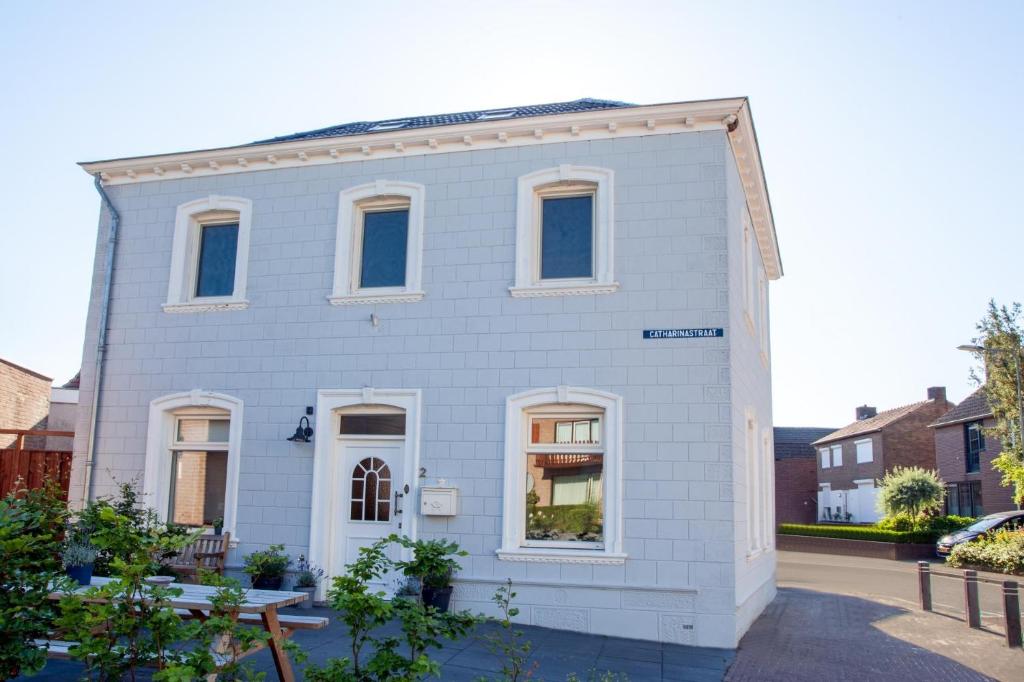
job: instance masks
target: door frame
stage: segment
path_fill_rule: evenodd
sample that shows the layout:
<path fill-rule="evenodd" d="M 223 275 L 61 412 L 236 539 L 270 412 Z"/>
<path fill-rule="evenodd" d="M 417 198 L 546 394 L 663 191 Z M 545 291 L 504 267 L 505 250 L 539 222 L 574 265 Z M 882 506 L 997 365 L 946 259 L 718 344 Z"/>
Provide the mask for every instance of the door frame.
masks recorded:
<path fill-rule="evenodd" d="M 344 409 L 346 414 L 353 414 L 353 409 L 364 405 L 368 413 L 381 406 L 395 407 L 404 410 L 406 417 L 406 432 L 404 442 L 402 479 L 411 489 L 404 499 L 403 533 L 415 541 L 418 535 L 417 491 L 419 484 L 421 397 L 421 389 L 378 389 L 367 387 L 360 389 L 324 389 L 318 391 L 314 437 L 313 486 L 311 499 L 309 553 L 310 562 L 323 568 L 327 576 L 340 575 L 343 567 L 332 565 L 332 544 L 344 540 L 345 525 L 335 523 L 332 513 L 336 491 L 333 490 L 335 453 L 340 427 L 340 411 Z M 322 599 L 327 587 L 325 579 L 318 588 L 317 598 Z"/>

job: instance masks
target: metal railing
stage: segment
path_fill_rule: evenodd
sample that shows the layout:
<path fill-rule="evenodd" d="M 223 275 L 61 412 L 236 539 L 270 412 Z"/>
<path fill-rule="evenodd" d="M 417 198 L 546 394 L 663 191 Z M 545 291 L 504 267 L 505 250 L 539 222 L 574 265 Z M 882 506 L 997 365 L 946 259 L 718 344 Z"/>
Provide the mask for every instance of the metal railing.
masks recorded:
<path fill-rule="evenodd" d="M 978 629 L 982 628 L 982 621 L 979 597 L 979 583 L 995 585 L 1000 585 L 1002 589 L 1003 616 L 1007 646 L 1013 648 L 1022 648 L 1022 634 L 1019 589 L 1019 582 L 1011 580 L 999 580 L 978 576 L 976 570 L 964 569 L 962 575 L 947 571 L 932 570 L 929 561 L 918 561 L 919 599 L 922 610 L 932 611 L 931 576 L 961 580 L 963 584 L 965 621 L 968 627 Z"/>

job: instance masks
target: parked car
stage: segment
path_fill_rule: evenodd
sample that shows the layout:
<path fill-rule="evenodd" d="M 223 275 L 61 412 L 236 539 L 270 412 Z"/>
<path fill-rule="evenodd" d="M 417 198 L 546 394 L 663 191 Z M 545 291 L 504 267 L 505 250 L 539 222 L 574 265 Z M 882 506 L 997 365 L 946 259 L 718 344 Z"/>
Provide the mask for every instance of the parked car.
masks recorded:
<path fill-rule="evenodd" d="M 938 556 L 944 558 L 948 556 L 954 546 L 976 540 L 987 532 L 1001 530 L 1016 530 L 1024 528 L 1024 510 L 1017 510 L 992 514 L 982 517 L 969 526 L 960 530 L 943 536 L 937 541 L 936 552 Z"/>

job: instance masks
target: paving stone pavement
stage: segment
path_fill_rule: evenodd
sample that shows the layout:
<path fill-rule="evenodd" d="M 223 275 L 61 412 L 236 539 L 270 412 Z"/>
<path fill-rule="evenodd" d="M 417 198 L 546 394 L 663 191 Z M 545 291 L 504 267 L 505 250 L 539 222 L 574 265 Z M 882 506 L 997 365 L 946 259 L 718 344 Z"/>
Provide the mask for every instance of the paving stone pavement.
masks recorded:
<path fill-rule="evenodd" d="M 880 597 L 866 598 L 791 588 L 780 588 L 776 599 L 755 623 L 742 640 L 735 661 L 725 678 L 730 682 L 785 680 L 789 682 L 843 680 L 898 680 L 905 682 L 920 680 L 951 681 L 1024 680 L 1024 651 L 1007 649 L 1003 639 L 996 633 L 969 629 L 962 621 L 941 614 L 923 612 L 908 604 Z"/>

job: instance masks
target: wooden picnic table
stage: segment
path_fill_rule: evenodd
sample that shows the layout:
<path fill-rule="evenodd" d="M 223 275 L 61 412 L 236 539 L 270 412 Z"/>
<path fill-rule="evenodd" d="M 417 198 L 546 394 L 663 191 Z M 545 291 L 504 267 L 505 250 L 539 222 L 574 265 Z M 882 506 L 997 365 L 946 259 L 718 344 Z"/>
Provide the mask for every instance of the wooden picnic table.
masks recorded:
<path fill-rule="evenodd" d="M 293 682 L 295 676 L 288 656 L 283 647 L 284 640 L 292 635 L 296 629 L 320 629 L 328 624 L 327 618 L 293 616 L 279 617 L 278 608 L 300 603 L 309 597 L 306 593 L 298 592 L 248 589 L 245 593 L 245 601 L 238 607 L 236 617 L 244 623 L 259 624 L 271 636 L 267 644 L 271 650 L 279 679 L 283 682 Z M 217 593 L 217 587 L 192 584 L 172 583 L 168 587 L 181 588 L 182 594 L 169 598 L 169 605 L 183 616 L 205 620 L 213 608 L 211 600 Z M 106 577 L 93 577 L 90 585 L 77 588 L 74 592 L 83 594 L 91 587 L 102 586 L 114 580 Z M 50 594 L 49 599 L 58 600 L 66 596 L 67 592 L 56 591 Z M 229 643 L 221 640 L 218 644 L 218 653 L 223 653 Z M 256 647 L 242 654 L 253 653 L 263 647 Z"/>

